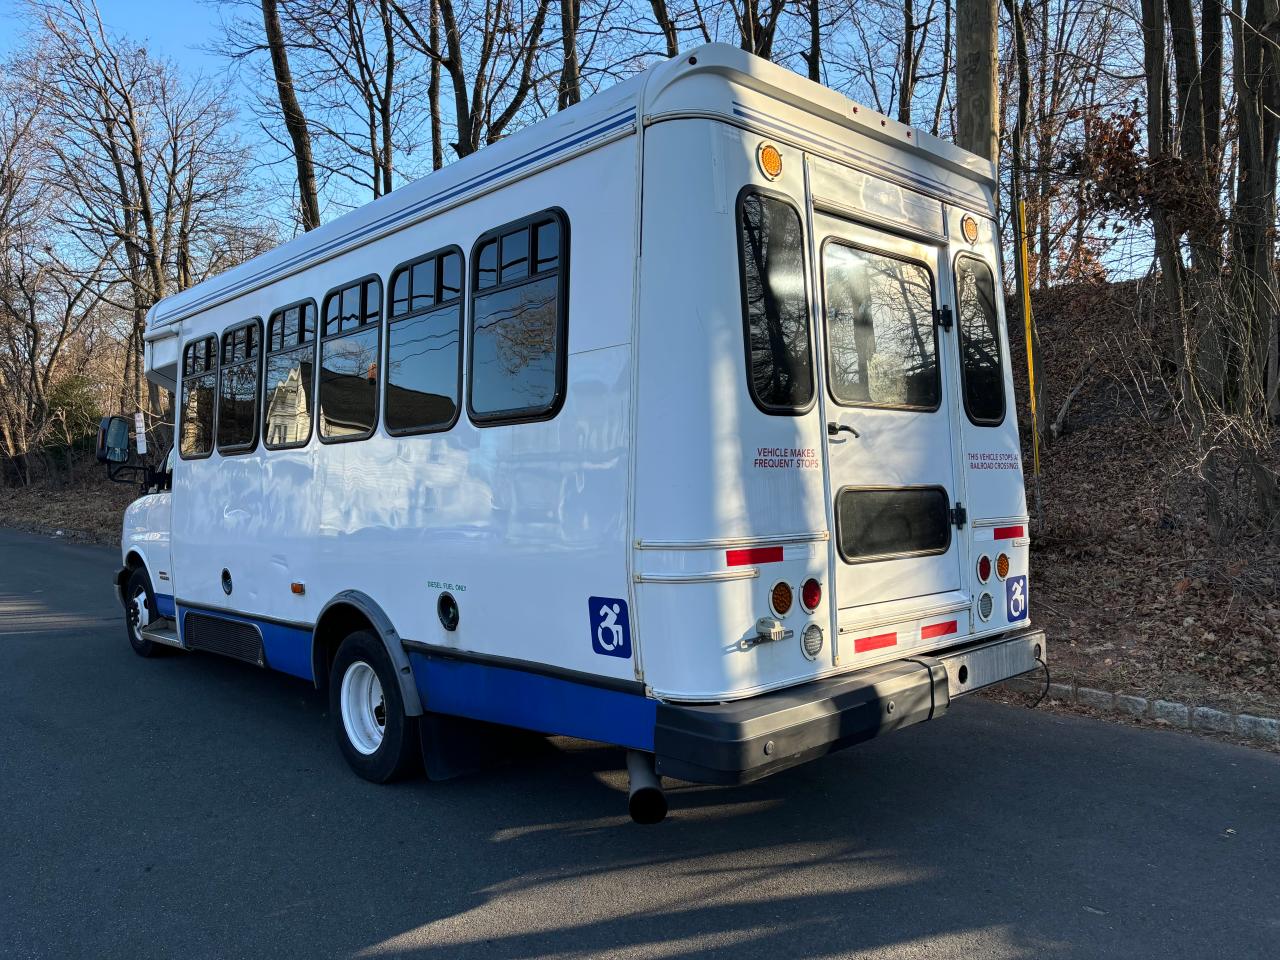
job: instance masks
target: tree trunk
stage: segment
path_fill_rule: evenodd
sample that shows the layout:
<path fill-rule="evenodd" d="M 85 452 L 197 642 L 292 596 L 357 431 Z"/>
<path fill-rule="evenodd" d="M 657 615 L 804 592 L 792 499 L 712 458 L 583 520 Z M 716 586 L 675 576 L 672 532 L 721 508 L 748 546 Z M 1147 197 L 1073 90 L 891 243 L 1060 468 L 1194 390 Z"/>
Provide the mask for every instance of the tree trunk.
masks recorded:
<path fill-rule="evenodd" d="M 580 0 L 560 0 L 561 25 L 563 58 L 558 97 L 558 107 L 562 110 L 581 101 L 581 82 L 577 50 L 577 39 L 580 15 Z"/>
<path fill-rule="evenodd" d="M 673 58 L 679 55 L 678 37 L 675 25 L 671 17 L 665 0 L 650 0 L 655 20 L 664 38 L 666 46 L 666 54 L 668 58 Z"/>
<path fill-rule="evenodd" d="M 956 0 L 956 85 L 957 145 L 994 163 L 998 162 L 999 134 L 997 84 L 997 0 Z"/>
<path fill-rule="evenodd" d="M 897 118 L 899 122 L 909 126 L 912 122 L 912 103 L 916 78 L 916 67 L 915 58 L 917 25 L 914 16 L 914 0 L 902 0 L 903 36 L 900 70 L 900 83 Z"/>
<path fill-rule="evenodd" d="M 444 166 L 443 149 L 443 139 L 440 96 L 440 64 L 438 59 L 440 52 L 440 16 L 438 0 L 432 0 L 429 21 L 429 40 L 433 54 L 430 58 L 428 94 L 432 148 L 432 170 L 439 170 Z"/>
<path fill-rule="evenodd" d="M 277 92 L 286 128 L 292 142 L 298 179 L 301 225 L 306 232 L 320 225 L 317 188 L 309 134 L 304 114 L 297 99 L 278 13 L 276 0 L 261 0 L 264 22 L 264 27 L 276 82 Z"/>

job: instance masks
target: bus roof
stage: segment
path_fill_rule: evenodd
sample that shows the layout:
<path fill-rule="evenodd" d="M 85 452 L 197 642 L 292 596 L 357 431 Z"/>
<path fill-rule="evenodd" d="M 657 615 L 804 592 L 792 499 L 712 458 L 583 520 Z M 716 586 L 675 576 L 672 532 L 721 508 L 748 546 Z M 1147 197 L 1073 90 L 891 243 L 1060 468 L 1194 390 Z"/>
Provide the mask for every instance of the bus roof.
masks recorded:
<path fill-rule="evenodd" d="M 148 315 L 148 339 L 172 335 L 165 327 L 320 263 L 608 142 L 634 133 L 638 123 L 677 117 L 706 117 L 765 132 L 808 151 L 830 154 L 927 194 L 981 208 L 994 183 L 994 166 L 976 155 L 861 106 L 838 93 L 782 67 L 725 44 L 709 44 L 656 65 L 585 100 L 260 255 L 155 304 Z M 786 119 L 787 113 L 820 118 L 857 136 L 832 139 Z M 863 150 L 853 150 L 850 141 L 867 142 Z M 922 169 L 938 169 L 939 177 L 921 173 Z"/>

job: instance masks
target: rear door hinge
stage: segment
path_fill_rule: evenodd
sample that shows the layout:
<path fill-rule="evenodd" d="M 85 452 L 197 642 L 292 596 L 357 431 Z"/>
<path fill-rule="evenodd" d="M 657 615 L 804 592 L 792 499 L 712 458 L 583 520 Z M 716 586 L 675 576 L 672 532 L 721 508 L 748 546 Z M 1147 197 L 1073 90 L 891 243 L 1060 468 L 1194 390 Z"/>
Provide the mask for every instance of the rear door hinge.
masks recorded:
<path fill-rule="evenodd" d="M 935 311 L 935 321 L 944 331 L 948 331 L 952 328 L 953 322 L 953 315 L 950 305 L 945 305 Z"/>
<path fill-rule="evenodd" d="M 957 502 L 950 513 L 952 523 L 958 528 L 963 528 L 967 522 L 967 511 L 962 503 Z"/>

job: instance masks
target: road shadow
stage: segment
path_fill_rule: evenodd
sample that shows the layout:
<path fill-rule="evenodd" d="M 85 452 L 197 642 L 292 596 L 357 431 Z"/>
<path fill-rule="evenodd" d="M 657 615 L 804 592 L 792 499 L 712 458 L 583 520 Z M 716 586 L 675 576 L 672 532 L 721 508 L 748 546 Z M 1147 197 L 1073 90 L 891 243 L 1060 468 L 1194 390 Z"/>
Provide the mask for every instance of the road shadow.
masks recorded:
<path fill-rule="evenodd" d="M 972 956 L 1012 957 L 1205 956 L 1227 941 L 1248 948 L 1275 940 L 1280 888 L 1275 827 L 1280 766 L 1271 755 L 979 702 L 956 704 L 949 716 L 741 788 L 707 788 L 670 782 L 671 816 L 663 824 L 641 828 L 627 819 L 623 751 L 569 739 L 525 740 L 504 765 L 440 784 L 419 779 L 379 788 L 350 775 L 332 740 L 324 697 L 305 683 L 205 654 L 136 659 L 115 627 L 71 636 L 16 635 L 5 642 L 18 673 L 0 675 L 9 748 L 0 757 L 1 838 L 7 852 L 0 873 L 8 899 L 15 956 L 344 956 L 438 958 L 649 956 L 659 957 Z M 1228 896 L 1247 877 L 1248 903 Z"/>

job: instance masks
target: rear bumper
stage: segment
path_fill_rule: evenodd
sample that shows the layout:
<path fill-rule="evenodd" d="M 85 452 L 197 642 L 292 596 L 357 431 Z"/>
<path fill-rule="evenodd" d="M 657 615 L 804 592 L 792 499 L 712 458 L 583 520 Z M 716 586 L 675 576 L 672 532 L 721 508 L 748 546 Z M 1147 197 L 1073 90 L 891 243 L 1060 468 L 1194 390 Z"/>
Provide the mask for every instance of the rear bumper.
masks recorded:
<path fill-rule="evenodd" d="M 811 759 L 944 714 L 952 698 L 1036 668 L 1036 660 L 1047 655 L 1044 631 L 1030 629 L 927 656 L 919 656 L 734 702 L 704 705 L 660 704 L 657 709 L 654 749 L 658 774 L 695 782 L 726 784 L 748 782 Z"/>

